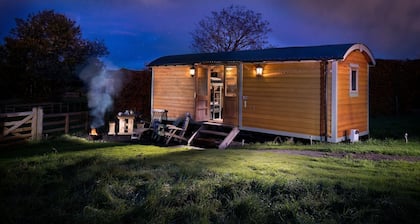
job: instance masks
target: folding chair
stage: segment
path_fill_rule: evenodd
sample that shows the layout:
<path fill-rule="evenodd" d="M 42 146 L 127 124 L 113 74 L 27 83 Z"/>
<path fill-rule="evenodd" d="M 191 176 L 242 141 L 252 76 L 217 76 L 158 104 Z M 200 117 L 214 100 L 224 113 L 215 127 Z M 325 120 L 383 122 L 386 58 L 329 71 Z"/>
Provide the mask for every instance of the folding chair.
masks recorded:
<path fill-rule="evenodd" d="M 131 137 L 132 140 L 140 140 L 142 134 L 148 131 L 153 131 L 153 135 L 157 134 L 159 124 L 162 123 L 163 120 L 167 120 L 167 114 L 168 110 L 162 109 L 154 109 L 152 112 L 152 118 L 150 122 L 146 122 L 142 124 L 137 124 L 137 128 L 133 128 L 133 133 Z"/>
<path fill-rule="evenodd" d="M 188 141 L 188 139 L 184 137 L 186 131 L 188 127 L 190 120 L 190 116 L 188 112 L 185 117 L 181 127 L 176 126 L 176 124 L 174 125 L 166 125 L 167 131 L 164 132 L 164 135 L 166 139 L 166 145 L 168 145 L 172 139 L 179 141 Z"/>

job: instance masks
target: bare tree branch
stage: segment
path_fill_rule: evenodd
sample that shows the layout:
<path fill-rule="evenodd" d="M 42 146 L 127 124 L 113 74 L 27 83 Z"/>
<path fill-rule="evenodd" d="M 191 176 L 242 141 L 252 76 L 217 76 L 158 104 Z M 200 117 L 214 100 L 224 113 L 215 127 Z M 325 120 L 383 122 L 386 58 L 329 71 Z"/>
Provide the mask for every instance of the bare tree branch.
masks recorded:
<path fill-rule="evenodd" d="M 262 19 L 261 14 L 248 10 L 243 7 L 235 6 L 231 6 L 223 9 L 219 12 L 212 12 L 211 15 L 198 22 L 196 29 L 191 33 L 193 41 L 191 46 L 194 51 L 201 52 L 222 52 L 255 49 L 261 49 L 268 43 L 267 38 L 267 34 L 272 31 L 269 27 L 269 22 Z"/>

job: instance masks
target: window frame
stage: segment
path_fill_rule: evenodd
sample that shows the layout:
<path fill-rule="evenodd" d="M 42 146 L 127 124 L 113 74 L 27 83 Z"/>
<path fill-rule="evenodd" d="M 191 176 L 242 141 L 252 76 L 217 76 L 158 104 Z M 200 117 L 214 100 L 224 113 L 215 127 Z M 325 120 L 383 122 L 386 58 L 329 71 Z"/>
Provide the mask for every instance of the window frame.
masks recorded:
<path fill-rule="evenodd" d="M 357 97 L 359 94 L 359 65 L 357 64 L 350 64 L 349 81 L 349 95 L 352 97 Z M 355 80 L 353 81 L 353 76 Z"/>

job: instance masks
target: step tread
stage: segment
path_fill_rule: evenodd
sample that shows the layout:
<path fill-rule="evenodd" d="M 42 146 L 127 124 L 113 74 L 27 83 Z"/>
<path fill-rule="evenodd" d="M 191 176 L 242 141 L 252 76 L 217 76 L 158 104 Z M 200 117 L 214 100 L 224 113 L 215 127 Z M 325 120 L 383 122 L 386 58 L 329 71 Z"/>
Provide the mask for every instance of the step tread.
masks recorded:
<path fill-rule="evenodd" d="M 217 131 L 211 130 L 202 129 L 204 130 L 200 130 L 200 133 L 211 134 L 225 137 L 229 135 L 229 133 Z"/>

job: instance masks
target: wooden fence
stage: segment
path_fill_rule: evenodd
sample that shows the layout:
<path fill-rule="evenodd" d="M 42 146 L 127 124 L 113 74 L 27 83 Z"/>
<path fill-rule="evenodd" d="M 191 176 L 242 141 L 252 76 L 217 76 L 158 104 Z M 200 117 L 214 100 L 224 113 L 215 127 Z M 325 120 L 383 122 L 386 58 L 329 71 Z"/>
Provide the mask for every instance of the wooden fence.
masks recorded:
<path fill-rule="evenodd" d="M 83 111 L 87 110 L 87 103 L 83 101 L 77 101 L 73 102 L 68 102 L 64 103 L 58 102 L 60 103 L 54 102 L 39 103 L 25 104 L 9 104 L 1 103 L 0 101 L 0 113 L 10 113 L 28 111 L 32 110 L 32 108 L 37 107 L 42 107 L 45 114 L 54 113 L 59 113 L 74 112 Z"/>
<path fill-rule="evenodd" d="M 30 111 L 24 112 L 6 113 L 0 114 L 0 147 L 29 140 L 34 141 L 40 140 L 49 135 L 66 133 L 66 134 L 75 129 L 81 129 L 88 130 L 88 112 L 82 111 L 84 112 L 61 113 L 55 114 L 44 114 L 42 107 L 35 107 Z"/>

